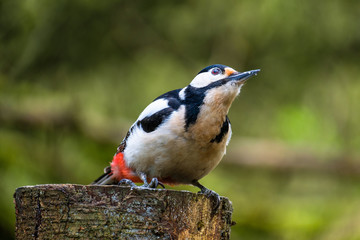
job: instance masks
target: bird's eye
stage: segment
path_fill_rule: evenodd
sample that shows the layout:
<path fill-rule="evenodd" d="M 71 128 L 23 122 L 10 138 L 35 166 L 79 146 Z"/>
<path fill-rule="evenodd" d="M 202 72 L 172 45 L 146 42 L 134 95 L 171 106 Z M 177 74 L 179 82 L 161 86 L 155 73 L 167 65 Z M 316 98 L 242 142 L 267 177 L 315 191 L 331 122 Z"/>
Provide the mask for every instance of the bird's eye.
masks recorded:
<path fill-rule="evenodd" d="M 221 69 L 217 68 L 213 68 L 211 71 L 212 76 L 213 75 L 217 75 L 221 73 L 222 73 Z"/>

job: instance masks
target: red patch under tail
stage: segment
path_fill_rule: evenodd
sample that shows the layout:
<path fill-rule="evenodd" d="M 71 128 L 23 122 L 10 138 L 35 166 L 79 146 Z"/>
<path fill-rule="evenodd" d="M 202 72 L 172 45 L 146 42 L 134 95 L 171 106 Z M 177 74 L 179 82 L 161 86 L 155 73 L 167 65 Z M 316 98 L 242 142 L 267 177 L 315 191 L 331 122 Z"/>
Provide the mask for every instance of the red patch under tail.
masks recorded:
<path fill-rule="evenodd" d="M 115 179 L 119 181 L 122 179 L 128 179 L 132 181 L 137 183 L 141 183 L 142 182 L 140 178 L 127 166 L 125 162 L 123 153 L 121 151 L 114 156 L 112 161 L 110 165 L 111 165 L 111 170 Z"/>
<path fill-rule="evenodd" d="M 119 181 L 122 179 L 128 179 L 136 183 L 142 183 L 142 181 L 136 174 L 136 173 L 127 166 L 124 159 L 124 155 L 121 151 L 114 156 L 112 161 L 110 165 L 111 167 L 111 172 L 116 180 Z M 173 186 L 179 184 L 168 177 L 169 178 L 167 178 L 158 178 L 159 181 L 165 184 Z M 150 177 L 149 179 L 148 177 L 148 182 L 151 181 Z"/>

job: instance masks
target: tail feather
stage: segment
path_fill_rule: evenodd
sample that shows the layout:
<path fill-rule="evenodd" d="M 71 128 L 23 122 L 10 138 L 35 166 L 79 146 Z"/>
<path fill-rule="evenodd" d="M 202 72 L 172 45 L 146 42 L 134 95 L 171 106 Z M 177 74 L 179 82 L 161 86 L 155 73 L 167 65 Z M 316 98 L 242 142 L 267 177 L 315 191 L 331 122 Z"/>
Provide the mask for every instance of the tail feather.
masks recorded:
<path fill-rule="evenodd" d="M 111 171 L 111 167 L 109 166 L 104 169 L 104 174 L 103 174 L 90 184 L 93 185 L 110 185 L 115 183 L 116 182 L 112 176 L 114 174 Z"/>
<path fill-rule="evenodd" d="M 117 152 L 119 153 L 115 154 L 111 163 L 108 167 L 104 169 L 104 174 L 102 175 L 93 182 L 92 185 L 111 185 L 116 184 L 122 179 L 128 179 L 136 183 L 141 183 L 142 181 L 136 174 L 134 171 L 127 166 L 122 152 Z"/>

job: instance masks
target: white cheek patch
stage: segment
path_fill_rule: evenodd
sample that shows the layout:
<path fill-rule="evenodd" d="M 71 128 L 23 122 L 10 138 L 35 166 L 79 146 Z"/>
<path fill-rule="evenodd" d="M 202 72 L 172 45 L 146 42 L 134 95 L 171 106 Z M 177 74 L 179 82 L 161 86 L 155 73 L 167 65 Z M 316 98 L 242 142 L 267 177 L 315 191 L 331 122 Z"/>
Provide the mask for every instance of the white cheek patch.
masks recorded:
<path fill-rule="evenodd" d="M 211 83 L 224 78 L 224 75 L 222 74 L 215 75 L 215 76 L 208 72 L 204 72 L 199 74 L 194 78 L 190 84 L 193 87 L 200 88 L 205 87 Z"/>
<path fill-rule="evenodd" d="M 169 107 L 168 104 L 168 100 L 162 99 L 158 99 L 147 106 L 143 111 L 138 118 L 138 122 L 139 121 L 143 119 L 148 116 L 150 116 L 157 112 L 161 110 Z"/>

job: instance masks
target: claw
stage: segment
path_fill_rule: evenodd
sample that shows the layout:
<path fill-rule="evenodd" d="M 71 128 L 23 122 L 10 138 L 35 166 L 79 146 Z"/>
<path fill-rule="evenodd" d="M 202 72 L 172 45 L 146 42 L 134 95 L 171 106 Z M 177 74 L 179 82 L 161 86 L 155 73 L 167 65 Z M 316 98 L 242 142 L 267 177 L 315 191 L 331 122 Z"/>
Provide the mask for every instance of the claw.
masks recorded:
<path fill-rule="evenodd" d="M 131 187 L 137 187 L 137 185 L 135 183 L 128 179 L 123 179 L 119 181 L 118 184 L 119 185 L 127 185 Z"/>
<path fill-rule="evenodd" d="M 211 198 L 214 200 L 214 206 L 213 210 L 216 211 L 220 204 L 220 198 L 219 194 L 216 193 L 216 192 L 206 188 L 205 189 L 204 191 L 200 191 L 197 193 L 201 193 L 205 195 L 206 197 Z"/>
<path fill-rule="evenodd" d="M 166 187 L 160 182 L 159 182 L 157 178 L 152 178 L 151 182 L 149 184 L 145 183 L 141 186 L 144 187 L 153 188 L 157 188 L 159 185 L 164 188 Z"/>
<path fill-rule="evenodd" d="M 150 188 L 157 188 L 159 184 L 161 187 L 165 188 L 164 184 L 162 184 L 162 183 L 158 181 L 158 179 L 154 177 L 154 179 L 153 177 L 150 183 L 147 182 L 147 175 L 145 173 L 142 172 L 138 173 L 138 174 L 140 178 L 144 183 L 141 187 Z"/>
<path fill-rule="evenodd" d="M 152 188 L 156 188 L 160 185 L 163 188 L 165 188 L 164 184 L 160 182 L 159 182 L 157 178 L 153 178 L 150 183 L 144 182 L 144 184 L 140 186 L 138 186 L 132 181 L 128 179 L 121 179 L 118 183 L 118 185 L 127 185 L 131 187 L 135 187 Z"/>
<path fill-rule="evenodd" d="M 165 185 L 159 181 L 158 184 L 159 185 L 164 189 L 165 189 Z"/>
<path fill-rule="evenodd" d="M 157 188 L 157 187 L 159 184 L 159 182 L 157 178 L 152 178 L 151 182 L 148 184 L 148 187 L 151 188 Z"/>
<path fill-rule="evenodd" d="M 211 198 L 214 200 L 214 204 L 213 209 L 214 213 L 217 210 L 220 205 L 220 199 L 221 201 L 219 194 L 216 193 L 216 192 L 209 189 L 200 184 L 199 182 L 194 180 L 192 183 L 194 186 L 199 187 L 201 191 L 197 192 L 204 194 L 206 197 Z"/>

